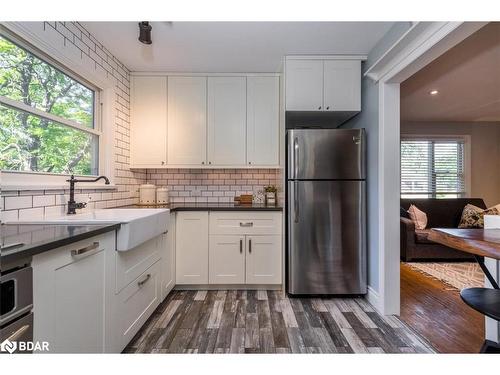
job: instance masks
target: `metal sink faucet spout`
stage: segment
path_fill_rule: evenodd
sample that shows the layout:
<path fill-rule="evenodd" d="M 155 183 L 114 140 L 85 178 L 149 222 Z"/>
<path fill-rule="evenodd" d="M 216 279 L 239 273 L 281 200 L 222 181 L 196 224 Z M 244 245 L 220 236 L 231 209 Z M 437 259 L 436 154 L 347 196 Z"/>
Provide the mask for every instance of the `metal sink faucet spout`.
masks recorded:
<path fill-rule="evenodd" d="M 77 203 L 74 199 L 74 195 L 75 183 L 80 182 L 96 182 L 104 178 L 106 186 L 110 184 L 109 179 L 105 176 L 100 176 L 94 179 L 76 179 L 72 174 L 70 179 L 65 181 L 70 182 L 70 197 L 68 202 L 68 206 L 67 215 L 76 214 L 76 209 L 81 209 L 86 207 L 87 203 Z"/>

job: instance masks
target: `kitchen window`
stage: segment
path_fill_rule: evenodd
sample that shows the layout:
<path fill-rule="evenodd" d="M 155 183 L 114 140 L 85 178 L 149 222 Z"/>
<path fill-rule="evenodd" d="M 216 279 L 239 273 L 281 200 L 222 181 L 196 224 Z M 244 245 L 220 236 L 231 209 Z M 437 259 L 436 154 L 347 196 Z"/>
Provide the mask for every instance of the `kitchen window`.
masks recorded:
<path fill-rule="evenodd" d="M 467 137 L 402 137 L 401 144 L 401 198 L 457 198 L 466 196 L 467 189 L 466 170 L 466 156 Z"/>
<path fill-rule="evenodd" d="M 31 172 L 60 175 L 74 174 L 79 175 L 99 175 L 99 145 L 102 135 L 99 122 L 98 90 L 58 65 L 40 52 L 36 51 L 23 43 L 12 38 L 0 35 L 0 170 L 12 172 Z"/>

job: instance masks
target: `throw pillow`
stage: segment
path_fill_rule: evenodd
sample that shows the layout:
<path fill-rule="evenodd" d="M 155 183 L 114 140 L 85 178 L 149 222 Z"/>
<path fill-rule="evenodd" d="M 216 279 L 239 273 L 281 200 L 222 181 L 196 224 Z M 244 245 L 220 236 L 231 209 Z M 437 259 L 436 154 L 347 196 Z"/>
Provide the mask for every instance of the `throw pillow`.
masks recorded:
<path fill-rule="evenodd" d="M 420 210 L 414 205 L 410 205 L 408 212 L 411 220 L 414 222 L 415 226 L 416 229 L 421 230 L 425 229 L 427 225 L 427 221 L 428 222 L 426 213 Z"/>
<path fill-rule="evenodd" d="M 467 204 L 463 210 L 461 219 L 458 228 L 484 228 L 484 215 L 499 215 L 500 211 L 496 206 L 483 210 L 483 209 L 473 205 Z"/>

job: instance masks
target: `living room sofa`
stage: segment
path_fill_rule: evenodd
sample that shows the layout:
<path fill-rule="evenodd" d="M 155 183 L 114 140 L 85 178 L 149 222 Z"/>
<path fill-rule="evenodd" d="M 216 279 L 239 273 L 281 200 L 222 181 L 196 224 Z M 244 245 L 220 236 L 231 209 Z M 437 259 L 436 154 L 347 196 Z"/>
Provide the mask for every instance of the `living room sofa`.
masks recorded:
<path fill-rule="evenodd" d="M 407 217 L 400 216 L 400 223 L 401 243 L 400 250 L 401 260 L 406 261 L 422 261 L 426 260 L 439 261 L 470 261 L 474 260 L 473 256 L 431 241 L 427 237 L 431 228 L 457 228 L 460 222 L 463 209 L 468 203 L 484 209 L 486 208 L 484 201 L 479 198 L 468 198 L 446 199 L 428 198 L 430 199 L 401 199 L 401 208 L 403 208 L 406 212 L 412 203 L 419 209 L 427 214 L 428 223 L 426 229 L 422 230 L 416 230 L 413 222 Z"/>

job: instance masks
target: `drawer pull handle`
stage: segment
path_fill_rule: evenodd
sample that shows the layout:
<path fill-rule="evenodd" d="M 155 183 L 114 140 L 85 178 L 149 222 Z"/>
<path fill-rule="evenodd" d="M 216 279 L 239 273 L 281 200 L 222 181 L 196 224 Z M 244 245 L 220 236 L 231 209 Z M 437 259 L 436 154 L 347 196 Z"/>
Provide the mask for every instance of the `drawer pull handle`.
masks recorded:
<path fill-rule="evenodd" d="M 24 325 L 7 338 L 8 341 L 17 341 L 30 327 L 30 325 L 26 324 L 28 325 Z"/>
<path fill-rule="evenodd" d="M 253 222 L 244 222 L 246 223 L 240 222 L 240 227 L 253 227 Z"/>
<path fill-rule="evenodd" d="M 71 256 L 78 256 L 93 250 L 97 249 L 99 246 L 99 242 L 93 242 L 93 244 L 86 247 L 75 250 L 71 250 Z"/>
<path fill-rule="evenodd" d="M 145 278 L 137 283 L 139 287 L 141 287 L 151 278 L 151 274 L 147 274 Z"/>

